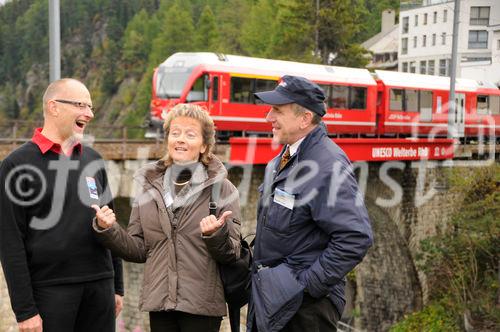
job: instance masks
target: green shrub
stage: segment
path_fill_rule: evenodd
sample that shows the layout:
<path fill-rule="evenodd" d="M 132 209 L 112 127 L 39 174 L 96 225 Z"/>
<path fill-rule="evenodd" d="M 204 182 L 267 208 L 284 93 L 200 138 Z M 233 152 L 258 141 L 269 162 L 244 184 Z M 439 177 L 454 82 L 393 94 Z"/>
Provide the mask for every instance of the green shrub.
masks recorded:
<path fill-rule="evenodd" d="M 390 332 L 448 332 L 461 331 L 456 322 L 452 314 L 440 304 L 431 304 L 423 309 L 422 311 L 416 312 L 405 317 L 405 319 L 392 327 L 391 326 Z"/>
<path fill-rule="evenodd" d="M 500 311 L 496 304 L 499 290 L 498 274 L 500 251 L 500 187 L 500 165 L 496 164 L 488 168 L 459 169 L 452 170 L 451 179 L 454 183 L 455 189 L 462 192 L 463 202 L 461 207 L 453 217 L 450 223 L 439 230 L 437 235 L 429 238 L 421 242 L 421 251 L 418 257 L 418 266 L 428 275 L 429 293 L 430 301 L 438 301 L 443 304 L 449 313 L 461 321 L 464 312 L 469 312 L 475 328 L 479 328 L 500 325 Z"/>

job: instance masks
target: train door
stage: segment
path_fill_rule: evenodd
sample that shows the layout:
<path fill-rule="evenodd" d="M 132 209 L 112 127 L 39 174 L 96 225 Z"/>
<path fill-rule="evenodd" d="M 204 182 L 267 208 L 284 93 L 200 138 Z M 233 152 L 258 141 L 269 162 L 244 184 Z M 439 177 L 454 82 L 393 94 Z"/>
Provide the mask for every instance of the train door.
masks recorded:
<path fill-rule="evenodd" d="M 209 78 L 210 82 L 209 111 L 211 115 L 218 115 L 220 114 L 221 106 L 220 83 L 220 79 L 219 75 L 215 74 L 211 74 Z"/>
<path fill-rule="evenodd" d="M 461 93 L 457 93 L 455 96 L 455 102 L 456 110 L 454 120 L 454 126 L 457 130 L 457 134 L 460 138 L 464 136 L 465 121 L 465 94 Z"/>
<path fill-rule="evenodd" d="M 420 121 L 423 122 L 432 122 L 433 118 L 432 119 L 433 107 L 432 109 L 433 103 L 433 95 L 432 91 L 427 91 L 421 90 L 423 91 L 419 91 L 419 101 Z"/>

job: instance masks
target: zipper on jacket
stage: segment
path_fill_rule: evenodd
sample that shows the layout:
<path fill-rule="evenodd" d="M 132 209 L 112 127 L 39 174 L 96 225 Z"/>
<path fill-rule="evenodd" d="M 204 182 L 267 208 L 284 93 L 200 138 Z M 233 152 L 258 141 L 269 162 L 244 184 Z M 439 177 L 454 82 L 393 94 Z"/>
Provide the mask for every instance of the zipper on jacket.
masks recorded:
<path fill-rule="evenodd" d="M 178 224 L 178 220 L 174 213 L 174 218 L 172 222 L 171 221 L 172 233 L 172 239 L 174 247 L 175 249 L 176 243 L 176 236 Z"/>

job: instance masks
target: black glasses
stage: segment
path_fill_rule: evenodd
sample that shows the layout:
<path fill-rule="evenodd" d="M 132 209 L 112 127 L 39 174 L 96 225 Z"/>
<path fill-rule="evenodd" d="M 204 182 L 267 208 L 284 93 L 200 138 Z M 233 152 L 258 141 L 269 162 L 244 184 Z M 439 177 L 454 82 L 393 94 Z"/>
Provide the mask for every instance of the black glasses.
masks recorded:
<path fill-rule="evenodd" d="M 64 100 L 56 99 L 58 100 L 53 100 L 56 102 L 68 104 L 75 106 L 81 109 L 81 110 L 85 110 L 87 107 L 92 111 L 94 111 L 94 107 L 91 105 L 84 102 L 74 101 Z"/>

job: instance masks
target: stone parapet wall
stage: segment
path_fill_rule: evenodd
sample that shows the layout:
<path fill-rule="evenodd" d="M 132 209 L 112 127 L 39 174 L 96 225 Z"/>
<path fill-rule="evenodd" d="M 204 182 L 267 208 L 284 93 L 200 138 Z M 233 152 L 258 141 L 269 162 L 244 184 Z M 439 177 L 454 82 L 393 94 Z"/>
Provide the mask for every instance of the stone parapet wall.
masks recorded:
<path fill-rule="evenodd" d="M 12 311 L 8 293 L 7 287 L 2 269 L 0 269 L 0 332 L 16 332 L 18 331 L 16 322 L 15 317 Z"/>

